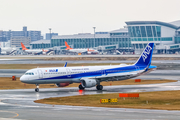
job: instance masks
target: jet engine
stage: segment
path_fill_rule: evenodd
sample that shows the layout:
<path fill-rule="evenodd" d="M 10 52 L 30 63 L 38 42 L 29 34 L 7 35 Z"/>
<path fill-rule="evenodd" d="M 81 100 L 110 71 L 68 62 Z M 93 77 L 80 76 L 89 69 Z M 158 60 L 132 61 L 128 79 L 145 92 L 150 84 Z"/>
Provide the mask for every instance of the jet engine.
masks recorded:
<path fill-rule="evenodd" d="M 95 79 L 83 79 L 81 80 L 81 84 L 84 88 L 88 88 L 96 86 L 97 82 Z"/>
<path fill-rule="evenodd" d="M 56 83 L 56 86 L 59 87 L 64 87 L 69 85 L 71 83 Z"/>
<path fill-rule="evenodd" d="M 90 55 L 92 53 L 88 51 L 87 54 Z"/>

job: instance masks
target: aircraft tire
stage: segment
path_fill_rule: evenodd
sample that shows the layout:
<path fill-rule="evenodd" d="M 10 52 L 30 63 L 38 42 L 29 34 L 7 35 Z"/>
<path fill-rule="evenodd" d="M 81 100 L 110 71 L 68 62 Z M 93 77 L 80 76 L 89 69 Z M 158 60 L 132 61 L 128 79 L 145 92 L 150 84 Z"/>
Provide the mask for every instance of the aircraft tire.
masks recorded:
<path fill-rule="evenodd" d="M 39 92 L 39 89 L 37 88 L 36 87 L 35 92 Z"/>
<path fill-rule="evenodd" d="M 97 85 L 96 88 L 98 90 L 102 90 L 103 88 L 103 86 L 101 85 Z"/>
<path fill-rule="evenodd" d="M 79 85 L 79 90 L 84 90 L 85 88 L 81 85 Z"/>

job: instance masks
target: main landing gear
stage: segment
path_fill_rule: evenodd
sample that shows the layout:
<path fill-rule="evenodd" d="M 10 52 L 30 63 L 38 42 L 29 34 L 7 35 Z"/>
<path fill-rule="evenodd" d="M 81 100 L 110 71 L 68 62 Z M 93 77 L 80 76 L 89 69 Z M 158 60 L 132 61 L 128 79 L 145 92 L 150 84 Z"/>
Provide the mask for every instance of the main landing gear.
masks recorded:
<path fill-rule="evenodd" d="M 35 89 L 35 92 L 39 92 L 39 84 L 36 84 L 37 89 L 36 87 Z"/>
<path fill-rule="evenodd" d="M 97 85 L 96 88 L 98 90 L 103 90 L 103 86 L 101 85 Z M 79 88 L 79 90 L 84 90 L 85 89 L 80 83 Z"/>
<path fill-rule="evenodd" d="M 98 90 L 102 90 L 103 88 L 103 86 L 101 85 L 97 85 L 96 88 Z"/>
<path fill-rule="evenodd" d="M 79 88 L 79 90 L 84 90 L 85 89 L 80 83 Z"/>

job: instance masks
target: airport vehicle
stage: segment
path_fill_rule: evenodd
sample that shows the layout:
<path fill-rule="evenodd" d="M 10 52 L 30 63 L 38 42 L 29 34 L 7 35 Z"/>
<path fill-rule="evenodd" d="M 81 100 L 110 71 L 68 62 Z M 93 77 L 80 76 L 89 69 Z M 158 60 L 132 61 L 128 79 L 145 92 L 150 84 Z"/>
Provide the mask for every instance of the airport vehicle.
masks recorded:
<path fill-rule="evenodd" d="M 51 52 L 52 50 L 36 49 L 27 49 L 23 43 L 21 41 L 21 44 L 22 50 L 29 54 L 37 54 L 35 55 L 40 54 L 47 54 Z"/>
<path fill-rule="evenodd" d="M 106 81 L 114 81 L 130 79 L 149 72 L 157 68 L 155 67 L 157 66 L 152 66 L 151 63 L 152 55 L 153 53 L 154 43 L 149 43 L 144 50 L 140 57 L 135 64 L 131 65 L 120 65 L 100 66 L 94 66 L 74 67 L 66 67 L 67 63 L 66 63 L 64 67 L 59 67 L 41 68 L 37 68 L 28 70 L 25 74 L 20 77 L 21 82 L 31 84 L 36 84 L 37 88 L 35 90 L 37 93 L 39 90 L 39 84 L 48 84 L 53 83 L 57 85 L 57 87 L 63 87 L 67 86 L 72 83 L 81 83 L 78 88 L 81 89 L 90 88 L 96 86 L 97 90 L 103 90 L 103 86 L 99 84 L 101 83 L 99 82 Z"/>
<path fill-rule="evenodd" d="M 17 48 L 9 47 L 2 47 L 0 48 L 1 54 L 2 55 L 11 55 L 16 54 L 17 50 Z"/>
<path fill-rule="evenodd" d="M 70 47 L 66 41 L 65 42 L 66 50 L 70 51 L 68 52 L 81 53 L 93 54 L 97 54 L 100 53 L 96 50 L 92 49 L 87 48 L 89 49 L 74 49 Z"/>

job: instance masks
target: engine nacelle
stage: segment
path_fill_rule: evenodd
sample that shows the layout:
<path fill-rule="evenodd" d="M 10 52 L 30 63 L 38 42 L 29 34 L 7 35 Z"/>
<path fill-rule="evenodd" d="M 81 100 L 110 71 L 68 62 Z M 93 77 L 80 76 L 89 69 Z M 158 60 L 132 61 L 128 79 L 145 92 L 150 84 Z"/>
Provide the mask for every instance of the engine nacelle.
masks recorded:
<path fill-rule="evenodd" d="M 42 52 L 43 55 L 46 55 L 46 52 Z"/>
<path fill-rule="evenodd" d="M 64 87 L 69 85 L 71 83 L 56 83 L 56 86 L 59 87 Z"/>
<path fill-rule="evenodd" d="M 83 79 L 81 80 L 81 84 L 84 88 L 88 88 L 96 86 L 97 82 L 95 79 Z"/>
<path fill-rule="evenodd" d="M 88 51 L 87 54 L 91 55 L 90 54 L 92 53 Z"/>

